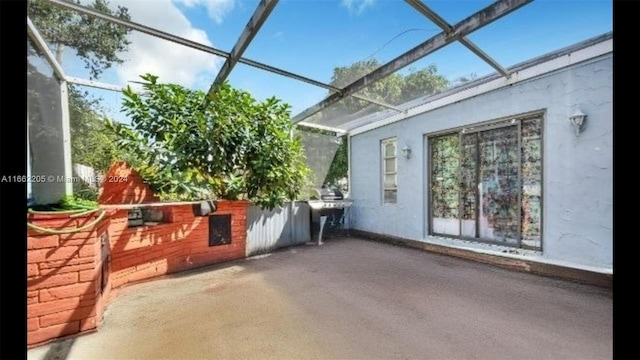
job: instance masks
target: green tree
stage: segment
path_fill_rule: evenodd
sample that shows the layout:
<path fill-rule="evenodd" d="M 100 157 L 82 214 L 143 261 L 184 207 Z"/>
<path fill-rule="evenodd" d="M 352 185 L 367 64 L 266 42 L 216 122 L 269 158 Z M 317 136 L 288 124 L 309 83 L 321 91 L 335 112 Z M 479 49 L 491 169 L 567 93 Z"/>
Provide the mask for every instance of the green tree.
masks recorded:
<path fill-rule="evenodd" d="M 206 94 L 198 90 L 191 90 L 175 84 L 158 83 L 156 76 L 148 74 L 143 76 L 143 95 L 128 88 L 123 92 L 125 100 L 123 107 L 131 118 L 131 126 L 113 122 L 108 123 L 119 136 L 118 145 L 140 160 L 139 165 L 134 167 L 156 192 L 164 199 L 191 200 L 214 198 L 231 200 L 248 199 L 263 207 L 271 209 L 288 200 L 295 199 L 306 184 L 307 169 L 300 139 L 291 136 L 293 125 L 290 120 L 289 106 L 272 97 L 261 102 L 257 101 L 247 92 L 233 88 L 226 83 L 221 86 L 206 107 L 202 108 Z"/>
<path fill-rule="evenodd" d="M 80 92 L 77 88 L 71 88 L 69 92 L 69 100 L 70 122 L 72 145 L 72 156 L 74 163 L 82 164 L 93 167 L 96 170 L 103 173 L 109 168 L 114 160 L 130 160 L 125 152 L 118 148 L 116 144 L 117 136 L 107 124 L 103 115 L 104 111 L 100 107 L 98 98 L 91 98 L 89 94 Z"/>
<path fill-rule="evenodd" d="M 432 64 L 422 69 L 410 69 L 406 75 L 395 73 L 382 79 L 357 93 L 358 95 L 396 105 L 415 99 L 432 94 L 451 85 L 447 78 L 439 74 L 436 64 Z M 347 97 L 315 116 L 325 120 L 340 119 L 354 119 L 377 111 L 386 110 L 382 107 L 353 97 Z M 381 66 L 380 62 L 375 59 L 370 59 L 357 62 L 349 66 L 334 68 L 331 84 L 338 87 L 343 87 Z M 347 140 L 344 136 L 334 158 L 324 183 L 335 186 L 339 180 L 347 177 L 348 168 Z"/>
<path fill-rule="evenodd" d="M 403 101 L 408 101 L 432 94 L 449 86 L 449 81 L 442 75 L 438 74 L 437 66 L 434 63 L 425 68 L 418 70 L 412 69 L 404 78 L 404 82 L 402 88 L 402 97 Z"/>
<path fill-rule="evenodd" d="M 43 0 L 28 0 L 28 15 L 47 43 L 55 47 L 57 61 L 62 64 L 62 57 L 65 47 L 73 48 L 77 56 L 85 62 L 85 68 L 89 70 L 92 78 L 97 78 L 104 70 L 108 69 L 114 64 L 124 63 L 121 54 L 127 50 L 130 43 L 127 37 L 131 30 L 115 24 L 87 15 L 59 7 Z M 118 6 L 115 11 L 109 8 L 109 2 L 105 0 L 94 0 L 88 7 L 124 20 L 131 20 L 126 7 Z M 80 4 L 79 0 L 74 2 Z"/>
<path fill-rule="evenodd" d="M 64 48 L 73 48 L 77 57 L 82 60 L 92 79 L 98 78 L 102 73 L 113 65 L 123 63 L 122 54 L 127 51 L 130 43 L 127 37 L 130 32 L 127 28 L 57 6 L 42 0 L 28 0 L 28 16 L 47 43 L 55 50 L 56 60 L 62 65 Z M 107 127 L 103 117 L 104 111 L 99 107 L 99 98 L 91 98 L 87 92 L 80 91 L 77 87 L 69 86 L 68 99 L 70 117 L 72 158 L 72 162 L 90 166 L 100 172 L 105 172 L 113 161 L 127 159 L 127 155 L 115 146 L 116 135 Z M 105 0 L 94 0 L 88 7 L 124 20 L 131 20 L 127 8 L 119 6 L 113 11 L 109 6 L 109 2 Z M 74 193 L 80 197 L 93 199 L 98 194 L 81 183 L 74 183 Z M 30 76 L 37 76 L 37 71 L 29 64 Z M 43 56 L 32 48 L 30 55 Z M 79 0 L 74 2 L 80 4 Z"/>
<path fill-rule="evenodd" d="M 458 78 L 457 77 L 457 82 L 460 84 L 466 83 L 477 79 L 478 77 L 477 73 L 473 72 L 475 73 L 472 73 L 467 76 L 462 76 Z"/>

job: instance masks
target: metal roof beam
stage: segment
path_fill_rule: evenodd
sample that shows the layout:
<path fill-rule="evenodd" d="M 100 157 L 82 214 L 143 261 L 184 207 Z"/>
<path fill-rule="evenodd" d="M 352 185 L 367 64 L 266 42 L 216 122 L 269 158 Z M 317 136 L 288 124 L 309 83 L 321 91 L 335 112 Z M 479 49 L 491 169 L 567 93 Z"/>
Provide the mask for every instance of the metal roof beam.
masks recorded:
<path fill-rule="evenodd" d="M 212 95 L 217 87 L 224 82 L 246 49 L 279 1 L 277 0 L 261 0 L 254 13 L 245 27 L 243 31 L 216 77 L 209 91 L 208 95 Z"/>
<path fill-rule="evenodd" d="M 62 0 L 45 0 L 55 5 L 88 15 L 93 16 L 99 19 L 150 35 L 159 38 L 191 48 L 229 59 L 231 54 L 225 51 L 176 36 L 172 34 L 164 32 L 154 28 L 133 22 L 121 19 L 75 3 Z M 341 89 L 291 72 L 281 69 L 253 60 L 238 56 L 237 62 L 279 75 L 303 82 L 335 92 L 340 93 Z M 364 97 L 357 95 L 353 95 L 359 99 L 398 111 L 402 111 L 400 109 L 391 105 Z"/>
<path fill-rule="evenodd" d="M 158 30 L 154 28 L 118 18 L 78 4 L 62 0 L 45 0 L 55 5 L 98 18 L 105 21 L 123 26 L 124 27 L 144 33 L 151 36 L 159 38 L 191 48 L 222 57 L 228 58 L 230 53 L 216 48 L 199 43 L 171 34 Z M 239 57 L 238 62 L 257 68 L 314 85 L 328 89 L 333 89 L 333 87 L 311 79 L 280 69 L 249 59 Z"/>
<path fill-rule="evenodd" d="M 300 122 L 295 125 L 306 127 L 318 129 L 328 131 L 335 132 L 338 136 L 342 136 L 348 132 L 343 129 L 328 126 L 320 125 L 312 123 L 302 122 Z"/>
<path fill-rule="evenodd" d="M 57 61 L 55 57 L 48 47 L 45 41 L 30 19 L 31 18 L 27 17 L 27 31 L 29 36 L 36 46 L 44 55 L 48 63 L 50 64 L 59 80 L 66 80 L 66 76 L 61 66 Z"/>
<path fill-rule="evenodd" d="M 68 83 L 79 85 L 101 89 L 109 90 L 117 92 L 121 92 L 125 87 L 111 84 L 104 83 L 96 81 L 83 79 L 82 78 L 72 77 L 68 76 L 66 79 Z"/>
<path fill-rule="evenodd" d="M 351 94 L 352 97 L 368 102 L 374 104 L 390 109 L 394 110 L 398 112 L 402 112 L 405 111 L 400 108 L 386 103 L 382 101 L 380 101 L 362 96 L 361 95 Z"/>
<path fill-rule="evenodd" d="M 404 0 L 411 6 L 434 23 L 448 33 L 452 31 L 452 26 L 435 12 L 428 7 L 420 0 Z M 508 78 L 510 75 L 508 71 L 471 41 L 463 36 L 457 40 L 462 44 L 488 64 L 504 76 Z"/>
<path fill-rule="evenodd" d="M 228 57 L 230 53 L 205 45 L 171 34 L 158 30 L 154 28 L 137 23 L 121 19 L 120 18 L 103 13 L 94 9 L 71 2 L 63 0 L 44 0 L 61 7 L 73 10 L 77 12 L 92 16 L 99 19 L 109 22 L 159 38 L 186 46 L 195 49 L 223 57 Z"/>
<path fill-rule="evenodd" d="M 487 63 L 505 77 L 509 78 L 511 74 L 502 66 L 498 62 L 492 58 L 481 49 L 469 40 L 463 37 L 458 41 L 479 57 Z"/>
<path fill-rule="evenodd" d="M 500 0 L 454 25 L 449 33 L 442 32 L 387 63 L 343 88 L 341 94 L 332 94 L 317 104 L 297 115 L 291 120 L 295 123 L 303 120 L 338 101 L 345 96 L 351 95 L 358 91 L 424 57 L 429 54 L 470 33 L 533 1 L 534 0 Z"/>

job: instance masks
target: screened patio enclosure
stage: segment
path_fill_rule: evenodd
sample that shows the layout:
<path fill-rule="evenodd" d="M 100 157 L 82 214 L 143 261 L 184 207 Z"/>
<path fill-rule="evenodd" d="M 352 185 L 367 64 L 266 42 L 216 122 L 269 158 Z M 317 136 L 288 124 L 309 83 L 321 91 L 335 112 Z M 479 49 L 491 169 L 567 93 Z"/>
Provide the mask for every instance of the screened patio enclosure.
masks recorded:
<path fill-rule="evenodd" d="M 120 112 L 121 100 L 120 91 L 126 86 L 137 87 L 138 76 L 146 72 L 158 72 L 162 81 L 186 84 L 213 94 L 222 82 L 254 91 L 256 98 L 275 96 L 293 105 L 291 119 L 301 130 L 313 128 L 315 132 L 304 135 L 309 166 L 314 170 L 314 186 L 322 185 L 339 144 L 335 138 L 368 130 L 387 120 L 410 117 L 415 108 L 463 88 L 474 87 L 497 80 L 506 83 L 518 81 L 518 64 L 532 57 L 610 30 L 610 21 L 604 21 L 599 27 L 583 28 L 576 35 L 553 38 L 549 31 L 574 33 L 572 21 L 558 22 L 552 31 L 529 20 L 534 14 L 562 12 L 566 18 L 583 16 L 578 3 L 522 0 L 474 1 L 452 4 L 414 0 L 376 3 L 369 12 L 349 9 L 348 21 L 339 24 L 340 38 L 316 30 L 331 27 L 332 17 L 322 18 L 315 13 L 339 14 L 349 6 L 346 2 L 333 4 L 270 0 L 238 2 L 230 20 L 194 23 L 183 16 L 197 10 L 188 2 L 162 2 L 157 11 L 163 11 L 164 17 L 152 14 L 144 1 L 114 1 L 101 8 L 88 1 L 31 0 L 27 29 L 29 37 L 30 93 L 29 112 L 30 172 L 72 176 L 75 162 L 70 153 L 74 134 L 69 96 L 84 96 L 97 104 L 101 115 L 122 122 L 130 121 Z M 96 26 L 81 44 L 70 44 L 54 23 L 41 21 L 43 8 L 57 10 L 67 22 L 90 22 Z M 121 58 L 98 73 L 90 71 L 92 62 L 91 43 L 117 36 L 127 40 L 127 46 L 117 52 Z M 72 185 L 61 183 L 32 184 L 32 191 L 46 202 L 72 191 Z M 284 36 L 277 31 L 292 12 L 299 16 L 301 29 L 295 36 Z M 523 51 L 523 44 L 545 35 L 550 41 L 537 44 L 535 50 Z M 368 21 L 377 12 L 390 12 L 388 24 Z M 236 40 L 230 41 L 228 35 L 213 43 L 211 29 L 222 30 Z M 389 84 L 399 81 L 407 83 L 400 89 L 392 89 Z M 342 43 L 353 52 L 347 53 L 335 51 Z M 521 232 L 527 226 L 512 224 L 512 231 Z M 319 63 L 311 60 L 322 53 L 326 54 Z M 176 11 L 181 11 L 174 22 L 169 21 Z M 500 50 L 506 47 L 513 47 L 511 54 Z M 411 83 L 427 76 L 430 81 Z M 51 101 L 45 106 L 40 94 Z M 455 67 L 446 65 L 455 58 Z M 118 10 L 119 6 L 128 8 L 128 12 Z M 375 41 L 361 41 L 375 36 Z M 335 69 L 349 69 L 341 74 Z"/>

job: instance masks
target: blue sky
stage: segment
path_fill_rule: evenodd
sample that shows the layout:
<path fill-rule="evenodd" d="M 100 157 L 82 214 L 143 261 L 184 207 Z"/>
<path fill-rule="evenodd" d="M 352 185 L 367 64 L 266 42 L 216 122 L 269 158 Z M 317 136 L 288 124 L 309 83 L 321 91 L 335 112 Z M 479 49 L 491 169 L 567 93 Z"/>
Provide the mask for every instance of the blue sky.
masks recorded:
<path fill-rule="evenodd" d="M 281 0 L 245 53 L 246 57 L 324 82 L 330 82 L 333 68 L 347 65 L 372 55 L 382 62 L 390 60 L 439 32 L 438 28 L 402 0 Z M 467 37 L 506 67 L 612 30 L 612 2 L 601 0 L 536 0 Z M 111 0 L 112 4 L 128 6 L 134 21 L 225 50 L 230 51 L 257 5 L 258 0 Z M 128 60 L 123 65 L 106 72 L 98 81 L 120 85 L 144 72 L 159 74 L 161 80 L 180 83 L 191 88 L 207 89 L 222 64 L 223 59 L 136 33 L 131 36 L 131 50 L 123 56 Z M 249 91 L 258 99 L 275 96 L 292 105 L 292 116 L 319 101 L 327 94 L 326 90 L 239 64 L 228 78 L 232 85 Z M 482 76 L 494 70 L 461 45 L 454 43 L 418 61 L 411 67 L 418 68 L 434 63 L 442 74 L 452 80 L 473 73 Z M 492 3 L 485 0 L 433 0 L 425 3 L 453 24 Z M 87 73 L 71 51 L 67 51 L 63 63 L 64 70 L 71 76 L 88 77 Z M 107 91 L 95 91 L 103 98 L 111 116 L 126 122 L 119 112 L 119 94 Z M 384 46 L 390 39 L 405 32 Z"/>

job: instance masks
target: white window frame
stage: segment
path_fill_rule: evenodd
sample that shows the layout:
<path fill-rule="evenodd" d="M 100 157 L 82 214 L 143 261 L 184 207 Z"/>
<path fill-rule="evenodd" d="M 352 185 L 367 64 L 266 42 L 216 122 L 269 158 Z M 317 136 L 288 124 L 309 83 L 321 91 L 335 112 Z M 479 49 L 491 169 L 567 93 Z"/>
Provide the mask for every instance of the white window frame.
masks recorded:
<path fill-rule="evenodd" d="M 398 164 L 398 157 L 397 138 L 394 137 L 381 140 L 381 185 L 382 205 L 390 205 L 397 204 L 398 178 L 397 179 L 398 170 L 397 172 Z M 385 192 L 391 190 L 396 190 L 396 202 L 391 202 L 387 201 L 385 196 Z M 385 178 L 389 175 L 395 175 L 395 186 L 389 187 L 385 185 Z M 385 150 L 387 145 L 393 143 L 395 149 L 393 156 L 386 156 Z M 386 160 L 390 159 L 394 159 L 395 167 L 394 169 L 390 170 L 386 168 Z"/>

